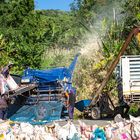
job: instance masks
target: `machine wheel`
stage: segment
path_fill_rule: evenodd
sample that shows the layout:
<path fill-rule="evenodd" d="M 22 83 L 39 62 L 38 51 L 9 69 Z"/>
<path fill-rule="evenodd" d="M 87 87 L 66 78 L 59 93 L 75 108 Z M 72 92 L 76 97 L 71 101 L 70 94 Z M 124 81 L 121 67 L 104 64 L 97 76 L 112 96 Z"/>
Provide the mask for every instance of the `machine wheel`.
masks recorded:
<path fill-rule="evenodd" d="M 100 109 L 97 107 L 93 107 L 91 110 L 91 115 L 92 119 L 97 120 L 95 119 L 100 119 L 101 118 Z"/>

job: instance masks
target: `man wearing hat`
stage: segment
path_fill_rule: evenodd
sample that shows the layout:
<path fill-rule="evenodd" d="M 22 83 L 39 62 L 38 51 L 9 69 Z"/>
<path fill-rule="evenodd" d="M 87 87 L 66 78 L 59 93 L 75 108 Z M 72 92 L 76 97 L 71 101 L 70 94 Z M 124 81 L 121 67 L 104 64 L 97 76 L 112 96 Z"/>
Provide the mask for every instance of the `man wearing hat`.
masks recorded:
<path fill-rule="evenodd" d="M 68 109 L 69 117 L 70 120 L 73 120 L 74 110 L 75 103 L 76 99 L 76 92 L 75 88 L 72 87 L 69 91 L 69 105 Z"/>
<path fill-rule="evenodd" d="M 8 78 L 8 77 L 10 73 L 9 72 L 13 65 L 13 63 L 9 63 L 6 67 L 4 67 L 1 73 L 4 77 L 4 78 Z"/>
<path fill-rule="evenodd" d="M 8 94 L 9 88 L 7 83 L 6 80 L 8 77 L 10 73 L 9 72 L 12 67 L 12 65 L 14 64 L 10 63 L 2 69 L 0 77 L 0 119 L 1 119 L 5 120 L 7 117 L 7 112 L 8 102 L 9 98 L 8 100 Z"/>

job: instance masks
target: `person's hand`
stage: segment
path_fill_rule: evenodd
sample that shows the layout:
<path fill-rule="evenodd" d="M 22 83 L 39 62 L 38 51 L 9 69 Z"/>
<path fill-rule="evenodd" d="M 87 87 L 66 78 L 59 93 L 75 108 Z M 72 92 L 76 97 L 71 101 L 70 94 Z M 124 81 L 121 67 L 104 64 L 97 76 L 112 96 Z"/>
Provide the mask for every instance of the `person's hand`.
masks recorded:
<path fill-rule="evenodd" d="M 68 104 L 67 103 L 66 108 L 69 108 L 70 104 Z"/>

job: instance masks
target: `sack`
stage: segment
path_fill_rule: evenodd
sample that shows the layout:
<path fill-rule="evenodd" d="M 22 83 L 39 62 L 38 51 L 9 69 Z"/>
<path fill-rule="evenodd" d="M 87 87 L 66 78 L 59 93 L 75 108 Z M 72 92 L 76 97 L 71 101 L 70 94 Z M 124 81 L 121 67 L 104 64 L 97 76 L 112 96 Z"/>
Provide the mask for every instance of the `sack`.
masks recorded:
<path fill-rule="evenodd" d="M 14 90 L 18 88 L 19 88 L 19 87 L 12 77 L 11 78 L 10 74 L 6 80 L 8 85 L 10 89 L 10 90 Z"/>
<path fill-rule="evenodd" d="M 0 76 L 0 90 L 1 96 L 3 94 L 8 90 L 7 83 L 5 79 L 1 74 Z"/>

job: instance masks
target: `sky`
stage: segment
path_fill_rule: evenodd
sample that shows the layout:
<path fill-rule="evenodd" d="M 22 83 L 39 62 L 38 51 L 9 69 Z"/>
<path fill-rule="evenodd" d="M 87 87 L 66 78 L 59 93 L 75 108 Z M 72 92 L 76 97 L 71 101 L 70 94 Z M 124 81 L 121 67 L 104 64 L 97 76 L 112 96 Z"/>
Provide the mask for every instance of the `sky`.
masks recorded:
<path fill-rule="evenodd" d="M 75 0 L 34 0 L 35 2 L 35 9 L 37 10 L 52 9 L 56 10 L 57 9 L 67 11 L 71 10 L 70 9 L 70 8 L 69 4 L 73 2 Z"/>

